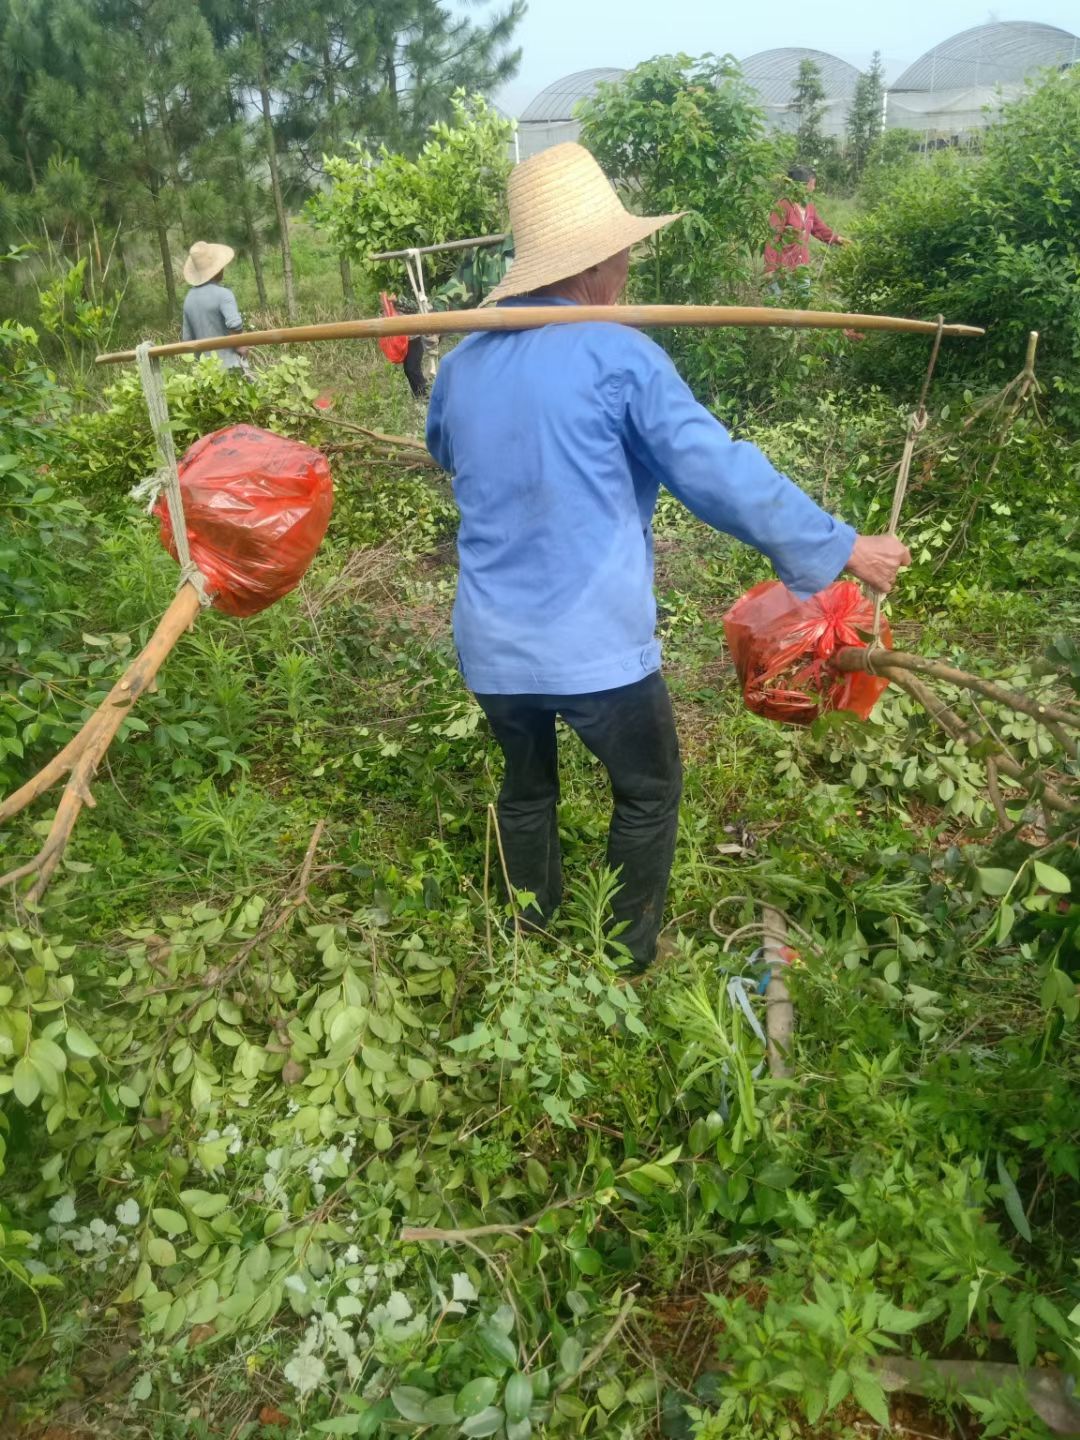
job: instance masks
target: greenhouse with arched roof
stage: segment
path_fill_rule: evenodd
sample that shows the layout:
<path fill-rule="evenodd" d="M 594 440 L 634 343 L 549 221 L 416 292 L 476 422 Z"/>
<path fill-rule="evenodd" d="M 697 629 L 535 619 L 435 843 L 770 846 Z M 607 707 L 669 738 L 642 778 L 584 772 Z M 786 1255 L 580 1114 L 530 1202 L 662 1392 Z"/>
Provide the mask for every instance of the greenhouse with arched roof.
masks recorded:
<path fill-rule="evenodd" d="M 1061 69 L 1080 62 L 1080 37 L 1063 29 L 1034 21 L 992 22 L 963 31 L 938 44 L 909 66 L 889 88 L 886 111 L 889 128 L 913 129 L 928 137 L 958 139 L 989 126 L 1002 104 L 1022 93 L 1025 83 L 1047 69 Z"/>
<path fill-rule="evenodd" d="M 798 124 L 798 116 L 793 107 L 794 94 L 802 62 L 809 60 L 817 67 L 825 93 L 822 122 L 822 133 L 837 137 L 844 135 L 847 115 L 860 73 L 856 67 L 830 53 L 803 47 L 784 47 L 761 51 L 739 62 L 744 78 L 756 92 L 771 129 L 794 130 Z"/>
<path fill-rule="evenodd" d="M 600 83 L 615 83 L 627 73 L 624 69 L 599 67 L 575 72 L 548 85 L 532 100 L 519 117 L 518 133 L 521 159 L 526 158 L 558 143 L 578 140 L 581 125 L 573 117 L 574 108 L 579 102 L 593 97 Z"/>

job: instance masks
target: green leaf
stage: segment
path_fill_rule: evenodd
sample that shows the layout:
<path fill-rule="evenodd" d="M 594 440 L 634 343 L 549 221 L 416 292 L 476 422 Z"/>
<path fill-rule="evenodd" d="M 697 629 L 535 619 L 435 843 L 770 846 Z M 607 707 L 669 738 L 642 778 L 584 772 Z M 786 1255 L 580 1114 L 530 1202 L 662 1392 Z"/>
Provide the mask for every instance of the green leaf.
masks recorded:
<path fill-rule="evenodd" d="M 1020 1366 L 1026 1368 L 1035 1360 L 1038 1351 L 1035 1318 L 1033 1314 L 1030 1295 L 1020 1294 L 1015 1297 L 1008 1316 L 1007 1333 L 1015 1348 L 1017 1360 Z"/>
<path fill-rule="evenodd" d="M 100 1052 L 98 1046 L 79 1026 L 69 1025 L 64 1037 L 67 1047 L 72 1054 L 80 1058 L 90 1059 L 96 1057 Z"/>
<path fill-rule="evenodd" d="M 1071 1342 L 1073 1338 L 1068 1321 L 1057 1307 L 1046 1297 L 1038 1294 L 1033 1301 L 1034 1312 L 1052 1332 L 1065 1341 Z"/>
<path fill-rule="evenodd" d="M 516 1372 L 507 1379 L 503 1399 L 503 1404 L 508 1418 L 512 1421 L 522 1420 L 528 1416 L 533 1400 L 533 1384 L 530 1376 Z"/>
<path fill-rule="evenodd" d="M 903 1334 L 912 1332 L 928 1320 L 932 1312 L 924 1310 L 916 1311 L 907 1311 L 886 1300 L 882 1306 L 877 1319 L 877 1328 L 892 1334 Z"/>
<path fill-rule="evenodd" d="M 373 1138 L 374 1148 L 381 1153 L 391 1149 L 393 1142 L 393 1134 L 390 1126 L 385 1120 L 381 1120 L 376 1123 Z"/>
<path fill-rule="evenodd" d="M 562 1370 L 568 1375 L 575 1375 L 579 1370 L 584 1354 L 583 1346 L 575 1337 L 569 1336 L 562 1343 L 559 1353 L 559 1360 Z"/>
<path fill-rule="evenodd" d="M 477 1414 L 470 1417 L 463 1422 L 461 1428 L 461 1435 L 468 1437 L 486 1437 L 494 1435 L 502 1428 L 504 1420 L 504 1414 L 502 1410 L 493 1406 L 489 1406 Z"/>
<path fill-rule="evenodd" d="M 1054 867 L 1040 860 L 1034 860 L 1033 867 L 1036 879 L 1043 888 L 1053 893 L 1064 895 L 1069 893 L 1071 889 L 1071 882 L 1068 876 Z"/>
<path fill-rule="evenodd" d="M 491 1320 L 487 1320 L 478 1326 L 475 1333 L 477 1339 L 486 1352 L 495 1360 L 510 1367 L 515 1367 L 518 1362 L 518 1349 L 510 1335 Z"/>
<path fill-rule="evenodd" d="M 365 1414 L 358 1413 L 351 1415 L 335 1417 L 319 1422 L 314 1425 L 315 1432 L 321 1434 L 352 1436 L 362 1434 L 366 1423 Z"/>
<path fill-rule="evenodd" d="M 891 1424 L 888 1405 L 883 1388 L 873 1376 L 866 1372 L 855 1372 L 852 1387 L 855 1400 L 862 1409 L 881 1425 L 887 1427 Z"/>
<path fill-rule="evenodd" d="M 826 1405 L 828 1410 L 835 1409 L 847 1396 L 851 1388 L 851 1377 L 845 1369 L 841 1368 L 834 1372 L 829 1386 Z"/>
<path fill-rule="evenodd" d="M 155 1224 L 170 1237 L 188 1233 L 188 1223 L 184 1216 L 175 1210 L 165 1207 L 157 1207 L 152 1210 L 152 1216 Z"/>
<path fill-rule="evenodd" d="M 427 1392 L 412 1386 L 397 1386 L 391 1392 L 391 1399 L 397 1412 L 405 1419 L 417 1423 L 426 1423 L 428 1406 L 432 1398 Z"/>
<path fill-rule="evenodd" d="M 31 1106 L 41 1093 L 41 1082 L 37 1071 L 29 1059 L 23 1056 L 16 1064 L 13 1071 L 13 1087 L 16 1098 L 23 1106 Z"/>
<path fill-rule="evenodd" d="M 571 1251 L 570 1254 L 572 1263 L 578 1271 L 589 1276 L 595 1276 L 601 1273 L 603 1266 L 602 1258 L 596 1250 L 590 1247 L 583 1247 Z"/>
<path fill-rule="evenodd" d="M 989 897 L 1000 897 L 1005 895 L 1014 883 L 1016 873 L 1005 868 L 977 867 L 976 872 L 981 882 L 983 893 Z"/>
<path fill-rule="evenodd" d="M 476 1377 L 459 1390 L 456 1397 L 456 1405 L 458 1414 L 465 1417 L 476 1417 L 489 1408 L 498 1390 L 498 1383 L 492 1376 Z"/>
<path fill-rule="evenodd" d="M 155 1264 L 163 1267 L 172 1265 L 176 1263 L 177 1256 L 175 1248 L 170 1241 L 162 1236 L 151 1236 L 147 1243 L 147 1256 Z"/>
<path fill-rule="evenodd" d="M 999 1151 L 997 1155 L 997 1172 L 1005 1208 L 1015 1228 L 1024 1240 L 1030 1243 L 1032 1239 L 1032 1234 L 1017 1187 L 1006 1167 L 1003 1157 Z"/>

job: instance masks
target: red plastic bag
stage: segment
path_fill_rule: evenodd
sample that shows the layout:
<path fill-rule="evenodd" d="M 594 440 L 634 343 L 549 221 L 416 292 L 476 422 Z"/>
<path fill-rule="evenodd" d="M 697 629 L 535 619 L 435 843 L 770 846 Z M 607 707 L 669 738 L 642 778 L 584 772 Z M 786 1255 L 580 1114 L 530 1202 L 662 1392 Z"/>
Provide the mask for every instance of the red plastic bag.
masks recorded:
<path fill-rule="evenodd" d="M 744 702 L 752 712 L 779 721 L 808 725 L 820 714 L 835 710 L 848 710 L 866 720 L 889 681 L 863 672 L 846 673 L 833 670 L 828 660 L 840 647 L 866 645 L 859 632 L 869 633 L 873 620 L 873 605 L 852 581 L 838 581 L 804 602 L 799 600 L 779 581 L 762 582 L 740 597 L 724 616 L 725 633 L 743 690 Z M 893 641 L 887 623 L 882 622 L 881 643 L 890 649 Z"/>
<path fill-rule="evenodd" d="M 391 363 L 398 364 L 404 363 L 409 347 L 409 336 L 381 336 L 377 342 L 384 355 Z M 385 292 L 380 292 L 380 299 L 382 312 L 385 317 L 395 317 L 398 313 L 391 297 Z"/>
<path fill-rule="evenodd" d="M 178 468 L 191 557 L 207 579 L 215 608 L 236 616 L 252 616 L 295 588 L 306 572 L 326 530 L 334 500 L 329 464 L 319 451 L 299 441 L 241 423 L 196 440 L 179 462 Z M 162 494 L 153 510 L 159 518 L 162 542 L 175 559 L 176 552 L 166 500 Z"/>

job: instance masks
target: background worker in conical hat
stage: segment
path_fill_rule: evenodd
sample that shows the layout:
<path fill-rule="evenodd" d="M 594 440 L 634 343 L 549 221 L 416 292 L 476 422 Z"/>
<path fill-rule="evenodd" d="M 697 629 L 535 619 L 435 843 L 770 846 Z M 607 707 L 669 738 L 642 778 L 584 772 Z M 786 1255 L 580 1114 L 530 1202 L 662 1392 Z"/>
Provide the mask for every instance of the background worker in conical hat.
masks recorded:
<path fill-rule="evenodd" d="M 183 267 L 183 277 L 190 287 L 183 304 L 182 340 L 188 341 L 243 332 L 243 323 L 233 292 L 221 283 L 225 267 L 233 260 L 235 253 L 230 246 L 197 241 L 190 248 Z M 214 352 L 226 368 L 245 368 L 246 347 L 220 349 Z"/>
<path fill-rule="evenodd" d="M 844 569 L 885 593 L 910 554 L 894 537 L 866 538 L 825 512 L 749 443 L 736 441 L 694 397 L 663 350 L 634 329 L 609 322 L 470 335 L 441 364 L 430 404 L 427 438 L 432 455 L 451 475 L 460 512 L 458 585 L 453 628 L 463 673 L 489 720 L 507 762 L 497 813 L 510 883 L 537 896 L 530 922 L 545 924 L 561 899 L 556 718 L 561 716 L 608 769 L 614 800 L 607 859 L 622 881 L 613 909 L 636 969 L 645 969 L 655 955 L 675 845 L 681 784 L 679 748 L 655 630 L 651 519 L 661 484 L 708 524 L 758 548 L 797 596 L 827 587 Z M 614 303 L 626 284 L 630 247 L 679 216 L 638 217 L 626 212 L 596 162 L 582 146 L 553 146 L 514 169 L 509 180 L 509 208 L 517 258 L 485 303 L 565 305 Z"/>

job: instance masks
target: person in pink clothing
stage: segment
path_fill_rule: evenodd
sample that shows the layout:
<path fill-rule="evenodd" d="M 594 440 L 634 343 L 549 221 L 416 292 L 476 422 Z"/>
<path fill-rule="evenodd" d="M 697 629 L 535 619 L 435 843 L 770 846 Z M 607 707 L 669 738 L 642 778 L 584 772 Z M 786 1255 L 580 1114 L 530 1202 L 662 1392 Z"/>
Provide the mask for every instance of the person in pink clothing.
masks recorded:
<path fill-rule="evenodd" d="M 816 173 L 807 166 L 793 166 L 788 172 L 788 178 L 805 188 L 805 199 L 802 204 L 784 197 L 770 217 L 773 235 L 764 252 L 766 276 L 775 276 L 779 270 L 793 275 L 810 264 L 810 237 L 829 245 L 842 245 L 847 241 L 827 225 L 819 215 L 811 198 L 816 186 Z"/>

